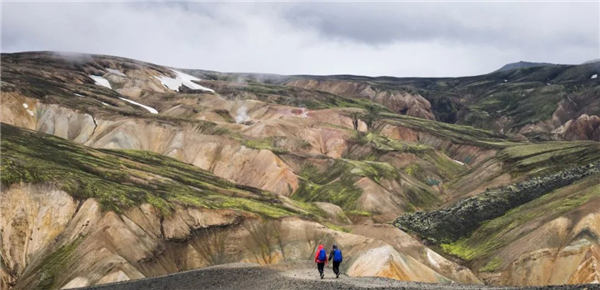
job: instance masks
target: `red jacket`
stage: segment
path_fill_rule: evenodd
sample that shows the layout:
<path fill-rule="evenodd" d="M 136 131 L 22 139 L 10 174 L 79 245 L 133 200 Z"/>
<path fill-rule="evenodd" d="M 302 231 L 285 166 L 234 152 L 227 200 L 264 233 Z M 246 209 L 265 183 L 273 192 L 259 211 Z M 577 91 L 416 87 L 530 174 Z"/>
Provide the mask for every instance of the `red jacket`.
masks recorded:
<path fill-rule="evenodd" d="M 324 260 L 319 260 L 318 257 L 321 250 L 324 250 L 324 246 L 322 244 L 320 245 L 319 245 L 315 255 L 315 263 L 323 263 L 327 264 L 327 261 L 328 263 L 326 256 Z"/>

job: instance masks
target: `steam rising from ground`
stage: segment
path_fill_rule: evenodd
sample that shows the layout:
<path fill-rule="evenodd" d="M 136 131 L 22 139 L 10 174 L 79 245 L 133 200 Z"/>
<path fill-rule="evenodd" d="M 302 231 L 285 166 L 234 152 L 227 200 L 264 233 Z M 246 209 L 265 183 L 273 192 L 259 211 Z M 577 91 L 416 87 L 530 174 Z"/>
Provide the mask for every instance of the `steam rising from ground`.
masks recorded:
<path fill-rule="evenodd" d="M 75 52 L 59 51 L 55 51 L 55 52 L 50 53 L 56 57 L 60 58 L 73 63 L 82 64 L 87 63 L 93 61 L 93 60 L 92 56 L 88 54 Z"/>
<path fill-rule="evenodd" d="M 250 120 L 250 119 L 247 113 L 247 108 L 245 104 L 244 103 L 241 107 L 240 106 L 236 112 L 235 120 L 238 124 L 246 122 Z"/>

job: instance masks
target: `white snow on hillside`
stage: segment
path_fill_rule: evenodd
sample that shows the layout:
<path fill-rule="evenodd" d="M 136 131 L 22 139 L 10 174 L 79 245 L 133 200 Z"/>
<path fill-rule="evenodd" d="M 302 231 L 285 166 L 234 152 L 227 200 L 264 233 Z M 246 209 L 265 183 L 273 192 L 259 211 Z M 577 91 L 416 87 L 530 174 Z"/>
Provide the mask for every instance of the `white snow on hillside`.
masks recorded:
<path fill-rule="evenodd" d="M 151 113 L 154 114 L 158 114 L 158 112 L 157 110 L 153 108 L 139 103 L 129 99 L 121 97 L 119 97 L 119 99 L 141 107 L 145 109 Z"/>
<path fill-rule="evenodd" d="M 111 85 L 110 84 L 107 79 L 106 79 L 101 76 L 89 75 L 89 77 L 93 79 L 95 81 L 95 85 L 98 85 L 106 87 L 110 89 L 112 89 Z"/>
<path fill-rule="evenodd" d="M 126 77 L 126 75 L 122 72 L 118 70 L 109 68 L 106 68 L 107 71 L 116 75 L 123 76 L 121 77 Z"/>
<path fill-rule="evenodd" d="M 23 106 L 30 116 L 34 116 L 34 112 L 30 110 L 28 104 L 24 103 L 22 104 Z"/>
<path fill-rule="evenodd" d="M 171 78 L 167 76 L 155 76 L 164 86 L 172 90 L 177 91 L 181 85 L 183 85 L 191 89 L 196 90 L 201 90 L 215 93 L 214 90 L 204 87 L 191 81 L 199 81 L 200 79 L 190 75 L 174 70 L 172 70 L 176 76 L 175 78 Z"/>
<path fill-rule="evenodd" d="M 591 76 L 590 79 L 595 79 L 599 76 L 596 74 L 595 74 Z"/>
<path fill-rule="evenodd" d="M 23 104 L 22 103 L 23 107 L 27 112 L 30 116 L 34 116 L 34 112 L 31 110 L 29 108 L 28 104 L 24 103 Z"/>
<path fill-rule="evenodd" d="M 454 162 L 460 165 L 464 165 L 463 166 L 466 164 L 458 160 L 455 160 L 453 159 Z"/>

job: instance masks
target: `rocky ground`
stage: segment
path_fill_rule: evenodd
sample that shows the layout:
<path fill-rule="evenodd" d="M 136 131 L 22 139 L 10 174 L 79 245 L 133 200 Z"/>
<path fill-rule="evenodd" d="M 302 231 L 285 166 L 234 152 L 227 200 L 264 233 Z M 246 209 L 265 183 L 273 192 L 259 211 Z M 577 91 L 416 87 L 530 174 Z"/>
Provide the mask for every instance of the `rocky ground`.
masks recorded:
<path fill-rule="evenodd" d="M 183 272 L 160 277 L 108 284 L 78 289 L 101 290 L 122 290 L 145 289 L 149 290 L 168 289 L 324 289 L 454 289 L 518 289 L 514 287 L 496 287 L 477 285 L 455 284 L 448 285 L 427 283 L 405 282 L 392 279 L 373 277 L 366 277 L 358 278 L 341 275 L 339 279 L 335 278 L 329 265 L 325 270 L 326 274 L 324 279 L 319 279 L 316 271 L 310 263 L 302 263 L 282 265 L 275 267 L 263 267 L 253 264 L 236 263 Z M 570 285 L 566 286 L 556 286 L 532 287 L 527 289 L 594 289 L 594 285 Z"/>

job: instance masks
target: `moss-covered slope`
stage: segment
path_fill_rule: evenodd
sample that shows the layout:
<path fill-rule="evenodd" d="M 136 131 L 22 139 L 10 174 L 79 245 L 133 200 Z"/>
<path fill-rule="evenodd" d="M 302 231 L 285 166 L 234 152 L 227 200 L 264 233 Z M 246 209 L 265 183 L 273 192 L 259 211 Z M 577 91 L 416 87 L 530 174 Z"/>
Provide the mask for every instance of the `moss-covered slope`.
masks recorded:
<path fill-rule="evenodd" d="M 597 175 L 587 177 L 568 186 L 554 190 L 543 196 L 532 201 L 511 209 L 501 216 L 485 222 L 470 234 L 454 242 L 442 244 L 442 248 L 447 252 L 468 261 L 473 261 L 487 258 L 491 261 L 497 251 L 528 233 L 522 230 L 526 225 L 536 221 L 541 223 L 550 221 L 582 206 L 594 199 L 600 199 L 600 183 Z M 491 272 L 496 269 L 483 269 Z"/>
<path fill-rule="evenodd" d="M 147 202 L 160 209 L 165 215 L 170 212 L 174 203 L 209 208 L 230 208 L 243 210 L 270 217 L 276 217 L 300 214 L 308 214 L 308 212 L 284 205 L 279 199 L 277 195 L 254 188 L 234 184 L 197 167 L 180 162 L 174 159 L 145 151 L 123 150 L 98 150 L 87 147 L 53 136 L 34 132 L 2 123 L 1 155 L 2 171 L 2 185 L 6 187 L 14 183 L 53 183 L 79 199 L 96 198 L 105 209 L 119 212 L 132 206 Z"/>
<path fill-rule="evenodd" d="M 425 213 L 422 212 L 401 216 L 394 223 L 403 229 L 415 232 L 424 237 L 434 242 L 452 242 L 468 235 L 484 222 L 501 216 L 511 209 L 541 197 L 549 192 L 571 184 L 588 176 L 600 174 L 600 162 L 596 162 L 574 168 L 562 170 L 553 174 L 541 177 L 536 177 L 529 180 L 508 186 L 489 190 L 474 197 L 463 200 L 448 208 Z"/>

